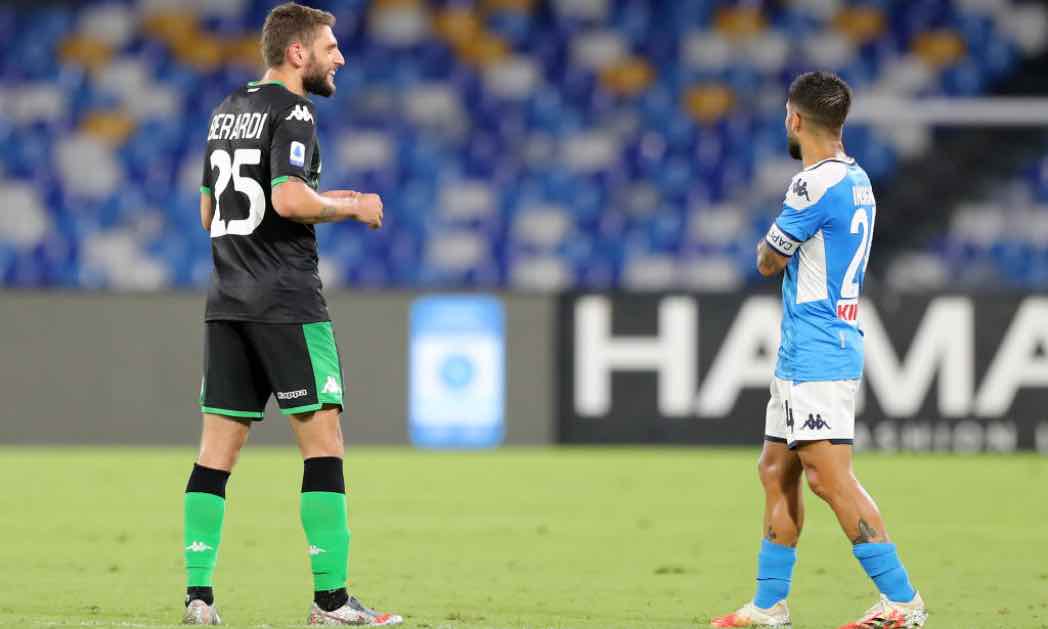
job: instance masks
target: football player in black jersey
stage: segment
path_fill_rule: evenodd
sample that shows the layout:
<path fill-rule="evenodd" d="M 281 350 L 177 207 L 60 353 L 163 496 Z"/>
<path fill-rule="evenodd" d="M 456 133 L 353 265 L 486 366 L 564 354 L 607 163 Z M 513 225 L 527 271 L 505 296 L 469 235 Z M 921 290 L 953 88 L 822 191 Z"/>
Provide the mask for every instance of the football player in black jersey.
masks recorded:
<path fill-rule="evenodd" d="M 261 45 L 267 70 L 261 80 L 236 89 L 214 110 L 209 123 L 200 202 L 201 221 L 211 238 L 214 266 L 205 313 L 205 358 L 200 400 L 203 416 L 201 447 L 184 495 L 184 546 L 187 577 L 185 624 L 219 624 L 212 587 L 225 507 L 225 486 L 253 421 L 261 421 L 268 398 L 274 394 L 281 412 L 288 416 L 304 460 L 300 513 L 315 585 L 309 624 L 382 626 L 402 623 L 400 616 L 372 611 L 346 592 L 349 541 L 343 470 L 344 443 L 340 425 L 343 381 L 339 356 L 319 277 L 314 224 L 354 219 L 376 229 L 382 226 L 383 206 L 378 195 L 345 190 L 318 192 L 321 163 L 314 108 L 306 94 L 329 96 L 335 92 L 334 75 L 345 62 L 332 31 L 334 15 L 290 2 L 273 9 L 264 23 Z"/>

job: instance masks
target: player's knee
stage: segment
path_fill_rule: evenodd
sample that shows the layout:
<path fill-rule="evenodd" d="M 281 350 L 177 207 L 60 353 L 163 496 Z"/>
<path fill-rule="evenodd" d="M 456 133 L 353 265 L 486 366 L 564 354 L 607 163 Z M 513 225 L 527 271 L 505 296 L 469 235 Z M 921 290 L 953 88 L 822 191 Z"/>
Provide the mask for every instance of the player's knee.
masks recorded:
<path fill-rule="evenodd" d="M 839 475 L 819 465 L 810 465 L 806 464 L 804 468 L 805 470 L 805 476 L 809 487 L 814 494 L 825 501 L 832 504 L 838 500 L 844 493 L 844 489 L 839 481 Z"/>
<path fill-rule="evenodd" d="M 202 442 L 198 457 L 198 463 L 209 468 L 228 471 L 232 471 L 238 459 L 240 451 L 246 439 L 213 439 L 205 438 Z"/>
<path fill-rule="evenodd" d="M 239 448 L 205 447 L 201 447 L 197 462 L 201 465 L 208 468 L 226 471 L 232 471 L 237 461 L 239 453 Z"/>
<path fill-rule="evenodd" d="M 344 458 L 344 445 L 341 433 L 337 434 L 316 434 L 310 435 L 306 438 L 301 440 L 300 447 L 303 457 L 307 459 L 315 457 L 333 457 Z"/>
<path fill-rule="evenodd" d="M 812 492 L 817 496 L 825 500 L 829 501 L 833 494 L 832 488 L 823 475 L 818 472 L 816 468 L 806 468 L 805 474 L 808 485 Z"/>
<path fill-rule="evenodd" d="M 769 460 L 762 456 L 758 463 L 758 476 L 763 486 L 767 489 L 771 489 L 781 487 L 783 483 L 783 476 L 785 472 L 785 467 L 780 461 Z"/>

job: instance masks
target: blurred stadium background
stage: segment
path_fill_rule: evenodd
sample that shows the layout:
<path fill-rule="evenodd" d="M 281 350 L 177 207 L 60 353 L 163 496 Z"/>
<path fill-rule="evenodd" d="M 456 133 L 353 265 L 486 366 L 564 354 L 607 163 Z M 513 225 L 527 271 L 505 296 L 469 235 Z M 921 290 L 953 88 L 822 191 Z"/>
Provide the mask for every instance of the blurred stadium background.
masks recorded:
<path fill-rule="evenodd" d="M 990 452 L 977 458 L 924 454 L 865 455 L 859 465 L 907 555 L 944 627 L 1048 628 L 1044 567 L 1028 549 L 1044 544 L 1044 482 L 1048 467 L 1048 96 L 1048 6 L 1016 0 L 313 0 L 337 16 L 335 31 L 347 60 L 333 99 L 315 98 L 324 166 L 320 186 L 379 192 L 385 200 L 386 224 L 378 233 L 349 223 L 318 227 L 322 274 L 345 359 L 348 443 L 398 446 L 351 450 L 348 460 L 355 523 L 354 578 L 424 627 L 693 627 L 748 595 L 759 505 L 753 468 L 778 334 L 775 282 L 763 282 L 754 269 L 754 246 L 774 219 L 797 163 L 787 156 L 783 126 L 785 89 L 797 72 L 834 69 L 854 87 L 856 105 L 844 145 L 872 177 L 880 209 L 862 313 L 869 355 L 858 446 L 887 452 Z M 209 113 L 229 91 L 259 76 L 258 30 L 274 0 L 41 1 L 0 3 L 0 308 L 0 471 L 19 479 L 0 527 L 25 542 L 5 549 L 8 564 L 28 566 L 21 578 L 0 574 L 0 626 L 169 623 L 180 586 L 178 499 L 197 433 L 203 296 L 211 268 L 209 239 L 198 224 L 199 176 Z M 298 547 L 263 564 L 254 549 L 297 534 L 293 520 L 269 529 L 233 519 L 223 558 L 230 605 L 246 623 L 291 622 L 279 588 L 300 586 Z M 828 511 L 812 505 L 812 579 L 797 595 L 819 628 L 843 621 L 867 605 L 864 582 L 814 549 L 847 556 Z M 250 454 L 238 474 L 245 516 L 261 522 L 293 498 L 294 481 L 274 504 L 272 482 L 299 474 L 290 449 Z M 482 453 L 412 451 L 411 445 L 444 447 L 600 444 L 753 446 L 728 452 L 543 448 Z M 276 414 L 253 430 L 253 443 L 289 445 L 289 433 Z M 50 599 L 70 569 L 82 577 L 56 609 Z M 66 562 L 33 554 L 59 535 Z M 134 444 L 160 447 L 65 449 L 56 444 Z M 631 537 L 639 540 L 616 559 L 606 550 Z M 106 551 L 113 545 L 145 560 L 143 565 Z"/>
<path fill-rule="evenodd" d="M 376 236 L 348 224 L 320 230 L 327 287 L 500 288 L 542 292 L 576 288 L 739 290 L 754 282 L 752 245 L 772 220 L 795 164 L 785 153 L 782 94 L 793 76 L 808 68 L 832 68 L 856 88 L 859 103 L 872 98 L 928 99 L 1044 91 L 1048 19 L 1041 3 L 978 0 L 741 2 L 596 0 L 317 1 L 339 17 L 335 30 L 350 63 L 337 75 L 337 96 L 318 100 L 325 185 L 379 191 L 390 209 L 389 226 Z M 3 57 L 0 132 L 5 147 L 0 184 L 4 205 L 0 276 L 8 287 L 149 290 L 205 287 L 210 269 L 209 244 L 195 225 L 201 140 L 211 110 L 231 89 L 258 76 L 258 29 L 272 2 L 247 0 L 6 3 L 0 10 L 0 35 L 11 44 Z M 974 142 L 969 134 L 884 115 L 870 123 L 849 125 L 845 145 L 875 179 L 882 208 L 870 282 L 894 287 L 1012 286 L 1033 289 L 1048 286 L 1048 150 L 1043 132 Z"/>

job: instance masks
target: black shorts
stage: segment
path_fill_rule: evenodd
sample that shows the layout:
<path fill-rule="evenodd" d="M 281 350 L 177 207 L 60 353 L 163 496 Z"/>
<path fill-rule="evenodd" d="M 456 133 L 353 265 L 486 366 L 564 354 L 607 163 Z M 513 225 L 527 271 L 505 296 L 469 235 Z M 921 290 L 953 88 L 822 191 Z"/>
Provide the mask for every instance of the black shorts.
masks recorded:
<path fill-rule="evenodd" d="M 328 404 L 342 407 L 342 371 L 331 322 L 300 324 L 272 324 L 231 321 L 207 321 L 205 325 L 204 373 L 201 385 L 200 400 L 202 412 L 244 419 L 262 420 L 265 406 L 271 394 L 275 395 L 281 412 L 288 415 L 313 412 Z"/>

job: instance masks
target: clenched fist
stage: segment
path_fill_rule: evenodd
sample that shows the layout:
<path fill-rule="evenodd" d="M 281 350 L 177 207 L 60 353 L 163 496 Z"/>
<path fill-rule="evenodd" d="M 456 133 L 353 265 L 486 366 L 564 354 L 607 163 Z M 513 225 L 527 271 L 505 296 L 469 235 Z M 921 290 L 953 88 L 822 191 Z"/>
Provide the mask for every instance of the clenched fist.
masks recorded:
<path fill-rule="evenodd" d="M 383 202 L 378 194 L 370 193 L 365 193 L 349 190 L 343 191 L 334 191 L 327 193 L 340 198 L 348 199 L 352 199 L 356 201 L 355 209 L 353 211 L 353 217 L 357 220 L 368 225 L 372 229 L 378 229 L 382 226 L 383 216 Z"/>

